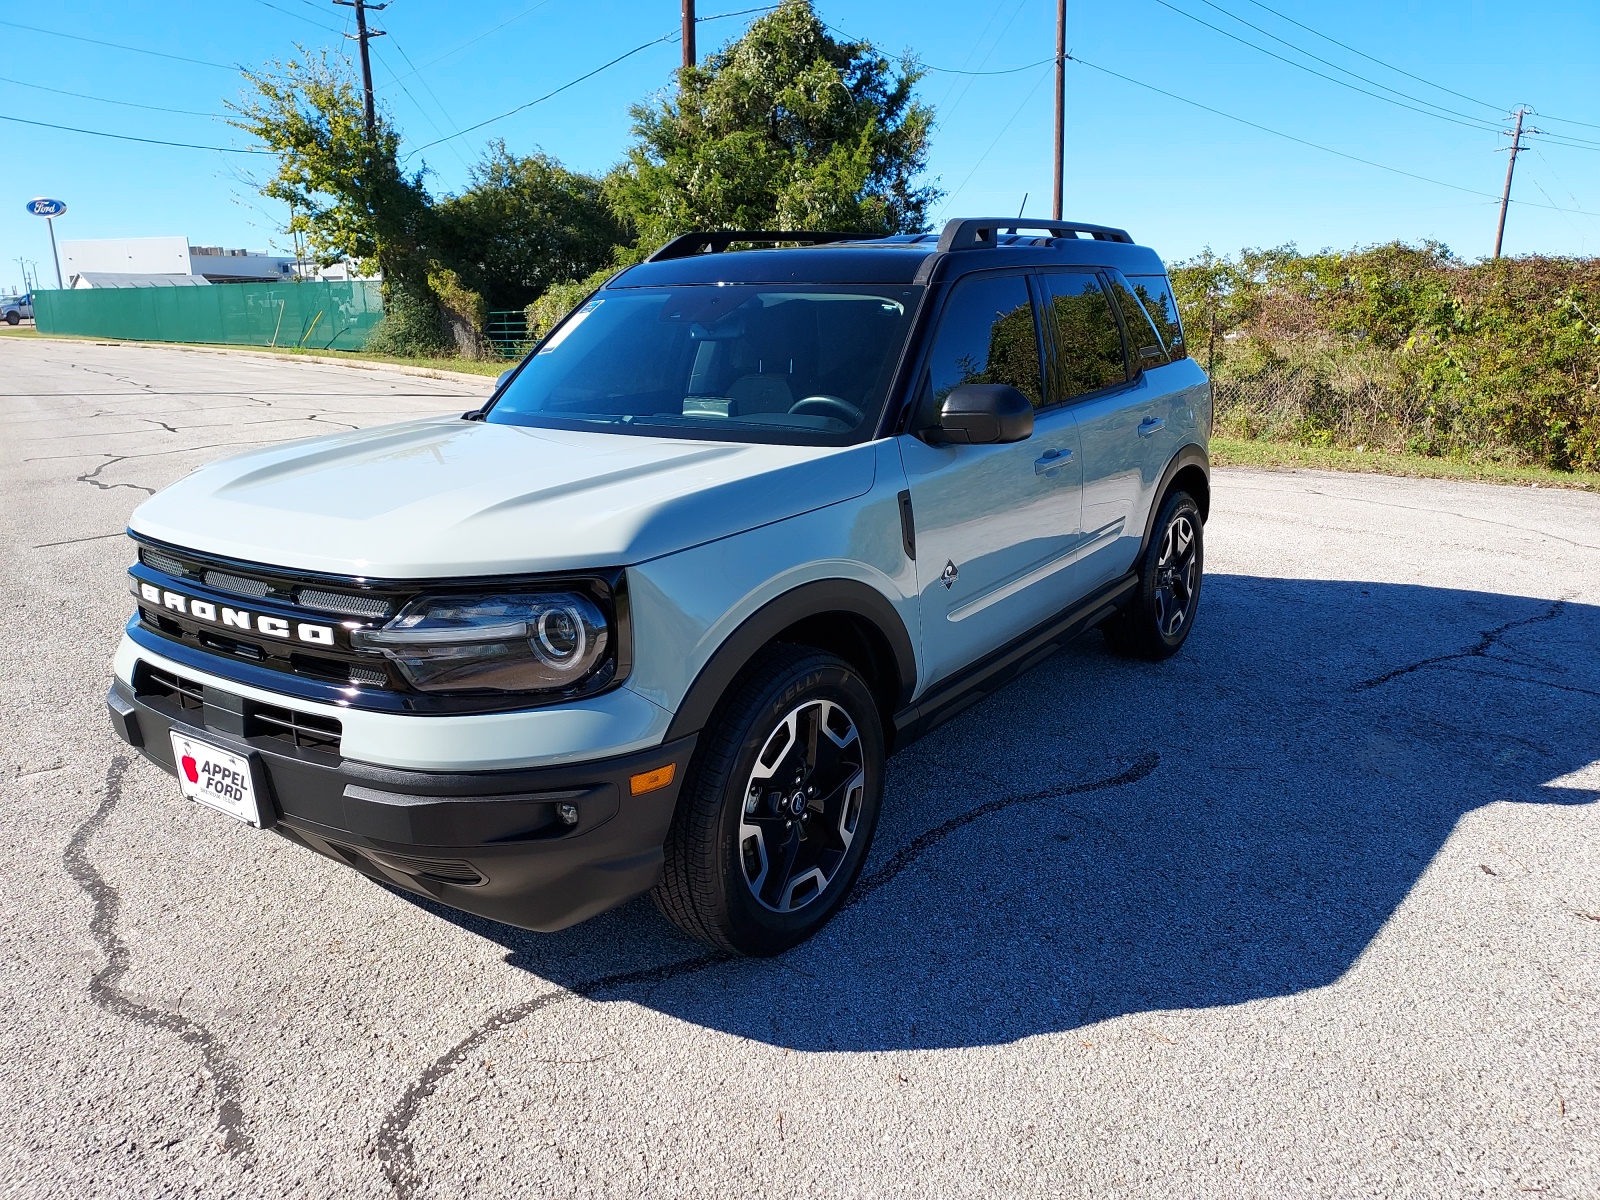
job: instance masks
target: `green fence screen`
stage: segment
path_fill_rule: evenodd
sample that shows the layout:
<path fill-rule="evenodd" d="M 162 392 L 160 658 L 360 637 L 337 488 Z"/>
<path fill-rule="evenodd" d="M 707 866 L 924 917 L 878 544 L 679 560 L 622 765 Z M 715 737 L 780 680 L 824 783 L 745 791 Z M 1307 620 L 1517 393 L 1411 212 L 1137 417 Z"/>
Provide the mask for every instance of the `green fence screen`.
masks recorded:
<path fill-rule="evenodd" d="M 299 282 L 171 287 L 106 288 L 35 291 L 34 300 L 37 327 L 40 332 L 136 340 L 361 350 L 382 313 L 381 284 L 369 281 L 305 281 Z"/>

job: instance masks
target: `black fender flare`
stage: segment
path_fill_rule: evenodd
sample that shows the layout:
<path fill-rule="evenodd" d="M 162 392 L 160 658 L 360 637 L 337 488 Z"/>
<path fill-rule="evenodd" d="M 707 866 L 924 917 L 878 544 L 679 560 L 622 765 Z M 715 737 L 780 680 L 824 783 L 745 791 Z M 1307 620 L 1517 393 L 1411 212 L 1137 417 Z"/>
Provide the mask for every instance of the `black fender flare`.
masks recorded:
<path fill-rule="evenodd" d="M 804 619 L 831 612 L 847 613 L 868 622 L 883 638 L 891 652 L 898 677 L 898 693 L 890 713 L 907 703 L 914 691 L 917 675 L 913 642 L 897 611 L 885 596 L 865 583 L 846 579 L 828 579 L 803 584 L 771 600 L 748 617 L 712 654 L 684 695 L 663 739 L 667 743 L 703 729 L 731 684 L 757 654 L 780 633 Z"/>
<path fill-rule="evenodd" d="M 1197 468 L 1207 481 L 1207 495 L 1194 497 L 1201 508 L 1202 522 L 1209 516 L 1209 496 L 1210 464 L 1207 449 L 1197 443 L 1189 443 L 1180 449 L 1168 463 L 1154 492 L 1155 499 L 1148 514 L 1139 552 L 1134 562 L 1141 562 L 1154 532 L 1154 527 L 1161 505 L 1178 474 L 1187 468 Z"/>

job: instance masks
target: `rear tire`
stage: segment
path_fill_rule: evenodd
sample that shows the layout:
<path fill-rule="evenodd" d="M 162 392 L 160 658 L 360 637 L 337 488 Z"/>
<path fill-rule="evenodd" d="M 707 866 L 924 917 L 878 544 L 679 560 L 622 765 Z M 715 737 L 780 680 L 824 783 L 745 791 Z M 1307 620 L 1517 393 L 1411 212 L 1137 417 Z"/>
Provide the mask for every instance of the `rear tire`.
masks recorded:
<path fill-rule="evenodd" d="M 764 651 L 732 686 L 697 749 L 666 841 L 663 879 L 651 896 L 661 912 L 685 933 L 718 949 L 742 956 L 776 955 L 811 936 L 839 909 L 859 874 L 869 848 L 880 810 L 885 756 L 880 717 L 871 692 L 855 669 L 839 658 L 806 647 L 776 645 Z"/>
<path fill-rule="evenodd" d="M 15 326 L 20 323 L 20 314 L 14 311 L 5 313 L 5 320 L 10 325 Z"/>
<path fill-rule="evenodd" d="M 1181 648 L 1195 621 L 1203 575 L 1203 524 L 1197 504 L 1187 492 L 1176 491 L 1169 494 L 1161 506 L 1152 537 L 1138 564 L 1139 582 L 1134 596 L 1123 609 L 1100 626 L 1111 649 L 1124 656 L 1151 661 L 1167 659 Z"/>

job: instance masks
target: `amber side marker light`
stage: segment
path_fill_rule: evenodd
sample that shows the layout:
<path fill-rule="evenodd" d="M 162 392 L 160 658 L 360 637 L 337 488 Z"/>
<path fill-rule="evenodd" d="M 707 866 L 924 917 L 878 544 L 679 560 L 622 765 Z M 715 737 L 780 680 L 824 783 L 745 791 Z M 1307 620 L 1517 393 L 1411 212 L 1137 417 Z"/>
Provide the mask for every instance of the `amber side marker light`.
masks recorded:
<path fill-rule="evenodd" d="M 671 784 L 675 775 L 675 764 L 670 763 L 653 770 L 632 775 L 629 782 L 631 794 L 636 796 L 664 788 Z"/>

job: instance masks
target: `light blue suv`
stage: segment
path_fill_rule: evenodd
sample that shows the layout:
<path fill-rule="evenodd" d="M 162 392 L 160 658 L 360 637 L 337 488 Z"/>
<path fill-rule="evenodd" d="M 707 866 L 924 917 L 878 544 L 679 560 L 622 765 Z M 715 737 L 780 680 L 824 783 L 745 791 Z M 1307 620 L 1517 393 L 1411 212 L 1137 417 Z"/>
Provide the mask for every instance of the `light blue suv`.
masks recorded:
<path fill-rule="evenodd" d="M 117 731 L 180 781 L 181 794 L 418 894 L 529 929 L 555 930 L 646 892 L 681 929 L 724 951 L 772 955 L 810 935 L 841 906 L 862 868 L 879 814 L 886 756 L 994 690 L 1082 631 L 1098 626 L 1116 651 L 1156 660 L 1178 651 L 1196 620 L 1209 489 L 1210 382 L 1189 356 L 1162 261 L 1118 229 L 1067 223 L 963 218 L 936 234 L 890 238 L 752 231 L 684 235 L 612 280 L 574 311 L 472 412 L 257 450 L 210 465 L 145 502 L 132 517 L 134 605 L 107 702 Z"/>

